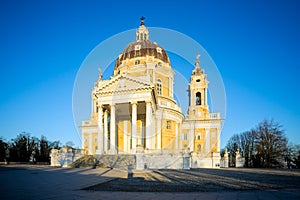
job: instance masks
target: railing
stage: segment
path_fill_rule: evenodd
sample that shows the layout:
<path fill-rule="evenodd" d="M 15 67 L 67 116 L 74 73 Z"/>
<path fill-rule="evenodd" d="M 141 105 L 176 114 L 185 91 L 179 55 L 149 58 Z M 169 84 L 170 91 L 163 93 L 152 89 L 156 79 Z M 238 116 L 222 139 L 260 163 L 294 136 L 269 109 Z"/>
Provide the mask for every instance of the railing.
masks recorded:
<path fill-rule="evenodd" d="M 212 119 L 220 119 L 220 113 L 210 113 L 210 114 L 209 118 Z"/>
<path fill-rule="evenodd" d="M 210 113 L 204 116 L 202 117 L 204 118 L 198 118 L 203 120 L 208 119 L 222 119 L 220 117 L 220 113 Z M 187 114 L 186 116 L 185 114 L 185 120 L 191 119 L 191 120 L 195 119 L 193 117 L 189 118 L 191 117 Z"/>
<path fill-rule="evenodd" d="M 159 99 L 158 102 L 159 106 L 164 107 L 171 108 L 180 112 L 181 112 L 181 107 L 180 107 L 176 104 L 170 101 Z"/>
<path fill-rule="evenodd" d="M 84 120 L 86 121 L 82 121 L 82 126 L 87 126 L 91 125 L 91 124 L 90 120 Z"/>

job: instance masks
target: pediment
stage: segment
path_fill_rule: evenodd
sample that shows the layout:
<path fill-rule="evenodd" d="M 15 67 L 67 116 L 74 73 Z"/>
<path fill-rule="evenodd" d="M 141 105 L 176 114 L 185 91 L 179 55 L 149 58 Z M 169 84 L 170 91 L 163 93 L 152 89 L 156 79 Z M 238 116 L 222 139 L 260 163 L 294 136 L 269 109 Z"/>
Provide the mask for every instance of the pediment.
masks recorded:
<path fill-rule="evenodd" d="M 151 83 L 145 80 L 139 79 L 135 77 L 130 76 L 126 74 L 122 74 L 112 78 L 113 79 L 107 80 L 105 84 L 101 85 L 96 89 L 96 93 L 98 94 L 107 93 L 126 92 L 132 92 L 136 91 L 153 89 L 154 87 Z"/>

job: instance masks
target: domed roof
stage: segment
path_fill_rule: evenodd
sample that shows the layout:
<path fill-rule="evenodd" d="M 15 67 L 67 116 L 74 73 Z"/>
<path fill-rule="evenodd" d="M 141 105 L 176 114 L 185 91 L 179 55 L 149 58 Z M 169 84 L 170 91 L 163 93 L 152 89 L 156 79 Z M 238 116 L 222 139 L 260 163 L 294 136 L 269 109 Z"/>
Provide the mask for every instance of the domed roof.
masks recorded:
<path fill-rule="evenodd" d="M 119 66 L 124 60 L 129 59 L 140 57 L 151 56 L 155 56 L 153 57 L 159 59 L 164 62 L 169 63 L 169 59 L 167 54 L 165 50 L 159 45 L 156 43 L 149 40 L 149 34 L 148 29 L 144 26 L 144 22 L 142 18 L 142 22 L 136 33 L 136 41 L 133 42 L 127 45 L 122 53 L 117 60 L 115 66 L 115 68 Z"/>
<path fill-rule="evenodd" d="M 158 59 L 162 60 L 164 62 L 169 63 L 169 59 L 167 54 L 163 48 L 159 45 L 154 42 L 152 42 L 148 40 L 140 40 L 131 43 L 126 46 L 123 52 L 119 57 L 117 60 L 116 65 L 117 66 L 119 66 L 122 62 L 123 60 L 130 59 L 138 57 L 153 56 Z"/>

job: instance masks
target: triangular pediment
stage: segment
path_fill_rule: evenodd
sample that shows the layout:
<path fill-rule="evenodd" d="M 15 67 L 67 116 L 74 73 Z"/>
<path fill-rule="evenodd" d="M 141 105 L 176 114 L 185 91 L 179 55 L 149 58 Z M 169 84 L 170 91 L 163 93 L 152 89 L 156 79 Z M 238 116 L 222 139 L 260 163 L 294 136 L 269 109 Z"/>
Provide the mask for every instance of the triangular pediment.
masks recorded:
<path fill-rule="evenodd" d="M 146 77 L 145 80 L 130 76 L 126 74 L 122 74 L 112 78 L 113 79 L 107 80 L 105 84 L 101 85 L 97 88 L 96 89 L 96 93 L 99 94 L 106 93 L 125 92 L 131 92 L 145 90 L 153 89 L 154 87 L 151 83 L 146 80 Z"/>

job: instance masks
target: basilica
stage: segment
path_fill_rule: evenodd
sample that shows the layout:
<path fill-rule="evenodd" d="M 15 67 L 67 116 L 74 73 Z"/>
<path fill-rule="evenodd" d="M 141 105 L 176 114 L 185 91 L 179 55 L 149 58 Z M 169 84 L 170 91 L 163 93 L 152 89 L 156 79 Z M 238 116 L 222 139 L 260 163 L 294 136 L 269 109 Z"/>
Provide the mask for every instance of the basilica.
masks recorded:
<path fill-rule="evenodd" d="M 101 72 L 92 90 L 91 95 L 92 109 L 90 119 L 82 122 L 81 130 L 82 134 L 82 147 L 91 155 L 132 155 L 159 156 L 168 155 L 175 159 L 177 155 L 189 154 L 190 158 L 190 166 L 196 168 L 215 168 L 220 166 L 220 137 L 222 120 L 219 113 L 211 113 L 208 104 L 208 78 L 200 64 L 199 55 L 195 60 L 195 66 L 191 73 L 189 85 L 187 85 L 189 102 L 188 113 L 182 113 L 181 107 L 176 102 L 173 95 L 174 78 L 175 74 L 167 54 L 163 47 L 149 39 L 149 32 L 142 17 L 141 23 L 136 32 L 136 40 L 126 46 L 123 52 L 119 54 L 114 66 L 113 75 L 109 80 L 103 80 Z"/>

